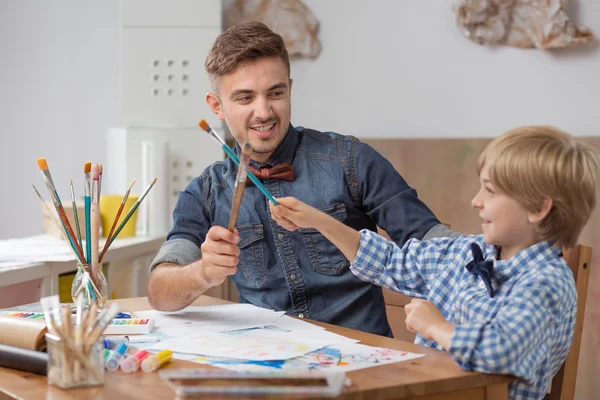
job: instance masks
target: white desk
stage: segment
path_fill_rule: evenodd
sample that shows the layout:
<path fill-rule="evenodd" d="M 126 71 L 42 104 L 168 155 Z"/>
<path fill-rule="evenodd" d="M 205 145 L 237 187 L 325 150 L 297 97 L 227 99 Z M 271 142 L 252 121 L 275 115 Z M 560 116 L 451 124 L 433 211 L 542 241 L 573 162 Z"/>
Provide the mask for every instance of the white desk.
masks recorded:
<path fill-rule="evenodd" d="M 9 239 L 0 241 L 0 288 L 38 279 L 42 280 L 40 296 L 58 294 L 58 278 L 60 274 L 76 271 L 76 260 L 67 243 L 48 235 L 40 235 L 31 237 L 16 239 Z M 110 263 L 107 273 L 108 289 L 109 297 L 116 288 L 122 297 L 146 296 L 147 292 L 148 267 L 151 261 L 164 241 L 164 237 L 130 237 L 115 240 L 105 254 L 103 263 Z"/>

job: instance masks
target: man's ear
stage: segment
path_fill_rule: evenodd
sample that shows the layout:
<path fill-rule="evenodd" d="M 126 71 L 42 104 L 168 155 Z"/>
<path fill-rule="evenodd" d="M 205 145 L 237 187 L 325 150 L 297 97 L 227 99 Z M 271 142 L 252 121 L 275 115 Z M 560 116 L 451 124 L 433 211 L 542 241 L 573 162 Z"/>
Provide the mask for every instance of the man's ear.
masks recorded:
<path fill-rule="evenodd" d="M 528 218 L 530 223 L 537 223 L 543 220 L 548 214 L 552 208 L 553 202 L 551 198 L 547 196 L 545 196 L 541 205 L 539 209 L 535 211 L 529 212 Z"/>
<path fill-rule="evenodd" d="M 211 92 L 210 92 L 206 94 L 206 101 L 208 105 L 213 112 L 220 120 L 224 120 L 225 118 L 222 108 L 221 102 L 217 95 Z"/>

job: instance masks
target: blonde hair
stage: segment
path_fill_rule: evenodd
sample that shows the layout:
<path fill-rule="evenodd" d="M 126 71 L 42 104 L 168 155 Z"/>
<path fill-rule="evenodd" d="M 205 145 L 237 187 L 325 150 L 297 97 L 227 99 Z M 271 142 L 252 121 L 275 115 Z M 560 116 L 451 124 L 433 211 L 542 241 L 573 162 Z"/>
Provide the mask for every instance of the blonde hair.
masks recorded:
<path fill-rule="evenodd" d="M 289 76 L 290 70 L 289 56 L 282 37 L 268 28 L 265 24 L 258 22 L 249 22 L 230 27 L 218 36 L 210 50 L 205 62 L 205 68 L 209 76 L 214 93 L 218 93 L 218 78 L 236 70 L 241 64 L 251 62 L 263 57 L 279 57 L 287 68 Z"/>
<path fill-rule="evenodd" d="M 536 211 L 540 209 L 546 196 L 552 198 L 552 207 L 539 226 L 539 240 L 549 240 L 564 248 L 573 247 L 596 204 L 596 191 L 599 162 L 595 151 L 588 146 L 578 142 L 569 134 L 551 126 L 528 126 L 511 130 L 493 140 L 484 150 L 478 160 L 477 173 L 479 174 L 485 165 L 488 169 L 490 180 L 502 192 L 513 198 L 529 211 Z"/>

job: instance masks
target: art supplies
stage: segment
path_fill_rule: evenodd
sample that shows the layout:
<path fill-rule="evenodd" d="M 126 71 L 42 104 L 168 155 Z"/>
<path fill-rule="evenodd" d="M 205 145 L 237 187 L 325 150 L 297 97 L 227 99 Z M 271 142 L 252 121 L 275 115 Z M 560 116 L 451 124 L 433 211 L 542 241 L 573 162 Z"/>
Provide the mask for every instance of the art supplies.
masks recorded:
<path fill-rule="evenodd" d="M 43 297 L 40 301 L 44 316 L 49 332 L 45 335 L 48 346 L 48 383 L 64 388 L 78 387 L 102 384 L 104 380 L 104 358 L 103 343 L 101 336 L 104 330 L 119 310 L 116 302 L 96 313 L 97 304 L 95 302 L 87 313 L 81 305 L 83 295 L 81 294 L 76 297 L 79 302 L 76 308 L 75 326 L 72 326 L 72 317 L 70 307 L 61 307 L 58 296 Z M 40 321 L 36 319 L 16 318 L 25 321 Z"/>
<path fill-rule="evenodd" d="M 76 222 L 77 238 L 66 215 L 56 188 L 53 181 L 45 158 L 38 158 L 37 162 L 57 213 L 58 218 L 51 212 L 38 190 L 34 187 L 36 193 L 54 220 L 63 237 L 68 243 L 78 263 L 77 266 L 78 270 L 72 286 L 72 295 L 74 300 L 83 291 L 85 304 L 98 303 L 102 306 L 108 298 L 108 285 L 101 269 L 101 262 L 109 247 L 134 213 L 156 182 L 156 177 L 133 205 L 119 226 L 115 228 L 123 207 L 120 208 L 101 253 L 99 249 L 100 210 L 100 202 L 101 184 L 103 169 L 101 165 L 85 162 L 84 167 L 85 238 L 85 254 L 83 248 L 81 229 Z M 71 202 L 76 210 L 74 189 L 72 179 L 70 185 Z M 122 206 L 124 205 L 133 184 L 132 182 L 124 198 Z"/>
<path fill-rule="evenodd" d="M 165 380 L 174 391 L 177 396 L 220 395 L 251 396 L 264 395 L 268 396 L 281 395 L 291 395 L 307 397 L 317 396 L 322 397 L 335 397 L 340 394 L 344 386 L 351 384 L 342 371 L 294 372 L 275 371 L 271 372 L 239 372 L 199 369 L 169 369 L 159 373 L 160 377 Z"/>
<path fill-rule="evenodd" d="M 42 375 L 46 375 L 47 371 L 48 357 L 46 353 L 38 351 L 28 350 L 21 348 L 12 346 L 8 346 L 0 344 L 0 367 L 10 368 L 24 371 Z"/>
<path fill-rule="evenodd" d="M 119 362 L 123 357 L 127 353 L 128 345 L 124 343 L 120 343 L 116 348 L 108 357 L 105 362 L 105 366 L 107 370 L 112 371 L 116 371 L 119 366 Z"/>
<path fill-rule="evenodd" d="M 252 148 L 249 142 L 245 142 L 242 147 L 240 160 L 236 176 L 230 216 L 228 229 L 232 232 L 234 231 L 245 187 L 247 178 L 248 165 L 252 151 Z"/>
<path fill-rule="evenodd" d="M 45 321 L 37 317 L 40 313 L 14 313 L 23 315 L 12 316 L 13 313 L 1 313 L 0 316 L 0 344 L 34 351 L 44 351 L 46 347 L 45 335 L 48 331 Z"/>
<path fill-rule="evenodd" d="M 113 319 L 104 332 L 105 334 L 128 335 L 144 334 L 151 333 L 154 328 L 154 319 L 144 318 L 120 318 L 116 319 Z"/>
<path fill-rule="evenodd" d="M 108 233 L 104 232 L 103 233 L 106 238 L 111 238 L 113 234 L 120 217 L 123 209 L 128 199 L 132 188 L 136 181 L 137 180 L 133 180 L 130 185 L 125 194 L 121 202 L 109 232 Z M 101 262 L 107 249 L 109 245 L 109 240 L 106 240 L 102 251 L 99 257 L 99 262 Z"/>
<path fill-rule="evenodd" d="M 172 352 L 169 350 L 164 350 L 156 354 L 149 356 L 142 361 L 141 367 L 144 372 L 152 372 L 161 367 L 162 365 L 171 360 L 172 356 Z"/>
<path fill-rule="evenodd" d="M 120 365 L 122 371 L 126 373 L 136 372 L 139 368 L 143 360 L 151 355 L 145 350 L 141 350 L 136 353 L 126 358 L 121 360 Z"/>
<path fill-rule="evenodd" d="M 206 121 L 203 119 L 199 121 L 199 126 L 218 142 L 221 146 L 223 150 L 234 162 L 239 167 L 240 163 L 239 159 L 235 153 L 225 142 L 217 133 L 214 129 L 210 127 Z M 255 185 L 267 198 L 270 201 L 275 205 L 277 205 L 275 198 L 271 195 L 260 181 L 251 171 L 247 171 L 248 178 L 252 181 Z"/>

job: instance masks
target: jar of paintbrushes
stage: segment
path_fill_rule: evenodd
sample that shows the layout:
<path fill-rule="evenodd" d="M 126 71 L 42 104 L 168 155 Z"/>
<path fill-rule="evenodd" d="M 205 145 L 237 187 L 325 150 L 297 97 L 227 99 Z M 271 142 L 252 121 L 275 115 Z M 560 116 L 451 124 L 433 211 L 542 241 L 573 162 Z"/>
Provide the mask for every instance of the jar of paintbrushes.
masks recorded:
<path fill-rule="evenodd" d="M 77 273 L 73 281 L 71 293 L 74 301 L 81 293 L 83 297 L 82 303 L 86 307 L 95 304 L 102 307 L 108 299 L 108 285 L 107 280 L 102 270 L 102 262 L 104 255 L 156 182 L 156 178 L 147 186 L 128 211 L 124 218 L 120 219 L 124 207 L 135 181 L 131 183 L 123 198 L 109 233 L 105 235 L 106 239 L 101 252 L 99 244 L 99 230 L 101 225 L 100 214 L 100 199 L 103 169 L 101 165 L 88 162 L 84 163 L 84 183 L 85 243 L 82 239 L 82 229 L 79 224 L 79 220 L 75 203 L 75 194 L 72 179 L 70 183 L 70 191 L 74 214 L 74 229 L 67 217 L 51 175 L 45 158 L 39 158 L 37 162 L 50 195 L 56 211 L 56 216 L 51 210 L 34 185 L 35 191 L 43 205 L 48 208 L 48 212 L 52 216 L 64 239 L 68 243 L 69 247 L 77 262 Z"/>
<path fill-rule="evenodd" d="M 49 331 L 46 335 L 48 358 L 48 383 L 65 389 L 100 385 L 104 384 L 104 347 L 102 333 L 118 312 L 118 308 L 116 304 L 100 309 L 95 304 L 87 310 L 83 307 L 83 295 L 79 293 L 77 299 L 76 315 L 72 315 L 70 306 L 61 306 L 57 296 L 44 297 L 40 300 Z"/>

